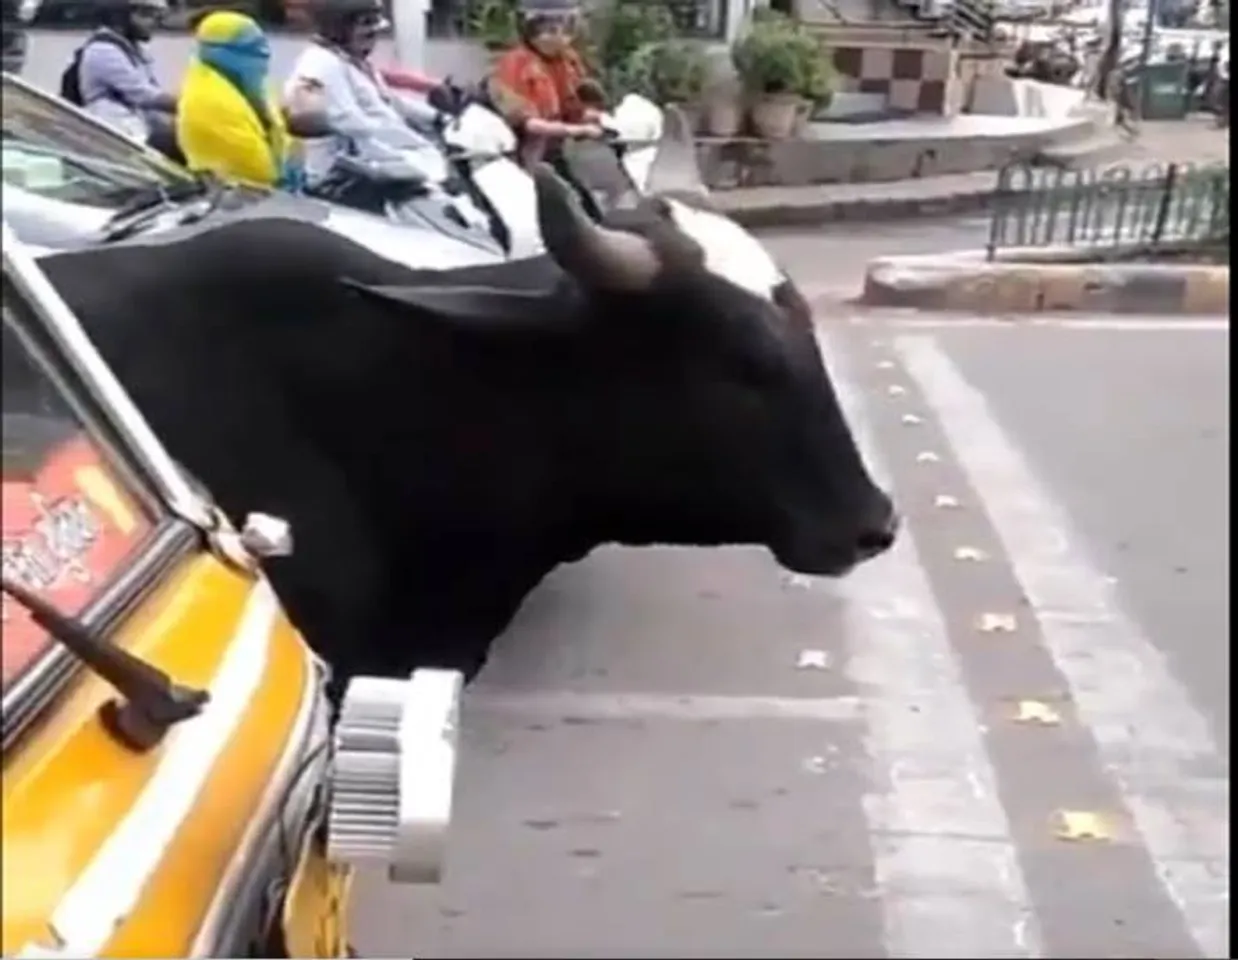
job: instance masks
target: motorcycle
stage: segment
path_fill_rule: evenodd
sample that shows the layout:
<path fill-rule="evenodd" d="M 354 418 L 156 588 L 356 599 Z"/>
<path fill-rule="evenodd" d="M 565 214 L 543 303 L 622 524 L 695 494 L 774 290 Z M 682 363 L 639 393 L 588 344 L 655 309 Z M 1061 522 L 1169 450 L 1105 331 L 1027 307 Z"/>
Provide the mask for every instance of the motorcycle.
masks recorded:
<path fill-rule="evenodd" d="M 365 149 L 338 157 L 324 180 L 306 191 L 311 196 L 382 217 L 395 224 L 430 229 L 502 255 L 510 251 L 506 225 L 489 210 L 481 197 L 460 176 L 454 176 L 446 160 L 436 154 L 429 157 L 416 153 L 395 151 L 372 145 Z"/>
<path fill-rule="evenodd" d="M 517 143 L 514 133 L 480 95 L 446 81 L 429 92 L 426 101 L 438 117 L 433 129 L 420 129 L 442 152 L 401 150 L 374 144 L 339 158 L 325 180 L 311 191 L 316 197 L 383 216 L 394 223 L 431 228 L 477 245 L 495 245 L 510 258 L 521 259 L 539 254 L 545 249 L 538 231 L 533 180 L 515 159 Z M 606 132 L 604 143 L 617 177 L 609 190 L 591 187 L 575 168 L 572 145 L 554 161 L 562 177 L 578 191 L 584 209 L 597 219 L 625 193 L 640 194 L 646 188 L 662 130 L 662 112 L 654 103 L 631 94 L 600 122 Z"/>
<path fill-rule="evenodd" d="M 535 197 L 531 177 L 514 159 L 516 136 L 500 117 L 481 102 L 471 98 L 444 127 L 443 139 L 456 170 L 478 190 L 511 233 L 510 255 L 533 255 L 544 250 L 537 228 Z M 600 145 L 585 141 L 567 141 L 552 163 L 566 182 L 577 190 L 585 210 L 596 219 L 601 219 L 605 211 L 623 202 L 625 195 L 645 193 L 663 125 L 662 110 L 638 95 L 627 95 L 612 114 L 602 116 L 600 123 L 607 135 Z M 601 177 L 590 176 L 589 165 L 611 181 L 609 185 L 597 183 Z"/>

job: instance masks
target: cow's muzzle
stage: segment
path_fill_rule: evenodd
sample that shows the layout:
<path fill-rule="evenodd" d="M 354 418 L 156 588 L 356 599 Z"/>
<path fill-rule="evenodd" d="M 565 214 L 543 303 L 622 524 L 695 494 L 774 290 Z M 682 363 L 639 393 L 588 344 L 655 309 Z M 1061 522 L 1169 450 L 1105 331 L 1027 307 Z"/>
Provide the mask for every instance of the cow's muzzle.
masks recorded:
<path fill-rule="evenodd" d="M 829 532 L 815 534 L 801 526 L 781 543 L 771 548 L 778 563 L 792 572 L 815 576 L 840 577 L 848 573 L 858 565 L 889 550 L 895 544 L 901 525 L 901 518 L 887 495 L 880 494 L 877 503 L 863 514 L 865 518 L 860 524 L 832 524 Z M 840 528 L 846 532 L 840 536 Z"/>

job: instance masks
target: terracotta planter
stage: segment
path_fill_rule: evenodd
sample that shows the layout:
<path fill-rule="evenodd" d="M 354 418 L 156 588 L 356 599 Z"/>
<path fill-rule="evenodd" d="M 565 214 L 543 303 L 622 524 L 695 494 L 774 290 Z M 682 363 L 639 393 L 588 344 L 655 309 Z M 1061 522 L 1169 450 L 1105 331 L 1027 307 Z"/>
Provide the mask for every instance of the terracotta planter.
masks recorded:
<path fill-rule="evenodd" d="M 671 101 L 683 114 L 689 125 L 689 126 L 694 135 L 701 129 L 702 125 L 704 108 L 700 103 L 694 102 Z"/>
<path fill-rule="evenodd" d="M 774 140 L 782 140 L 790 138 L 795 132 L 798 114 L 802 100 L 797 96 L 790 94 L 774 94 L 757 97 L 751 106 L 750 115 L 753 127 L 757 135 L 765 139 Z"/>
<path fill-rule="evenodd" d="M 715 99 L 705 104 L 703 122 L 705 132 L 710 136 L 722 138 L 731 138 L 739 134 L 743 124 L 744 114 L 742 103 L 738 97 Z"/>
<path fill-rule="evenodd" d="M 796 110 L 796 116 L 793 129 L 793 136 L 802 138 L 807 131 L 813 111 L 814 105 L 806 99 L 802 99 L 799 103 Z"/>

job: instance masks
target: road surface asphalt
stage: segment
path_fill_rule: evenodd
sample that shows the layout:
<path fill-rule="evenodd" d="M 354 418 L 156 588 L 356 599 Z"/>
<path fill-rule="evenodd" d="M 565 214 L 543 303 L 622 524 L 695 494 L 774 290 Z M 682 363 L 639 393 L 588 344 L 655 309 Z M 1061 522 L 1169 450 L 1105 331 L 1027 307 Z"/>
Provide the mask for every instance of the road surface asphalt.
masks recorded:
<path fill-rule="evenodd" d="M 605 549 L 555 574 L 532 596 L 465 703 L 457 812 L 443 886 L 401 889 L 364 876 L 354 901 L 354 938 L 363 955 L 434 957 L 1071 957 L 1229 957 L 1228 323 L 1148 317 L 1011 321 L 863 311 L 841 304 L 870 256 L 980 246 L 986 224 L 961 220 L 906 228 L 853 226 L 766 239 L 821 307 L 818 325 L 827 360 L 877 474 L 889 480 L 909 523 L 896 550 L 838 583 L 786 575 L 762 550 Z M 53 87 L 76 37 L 39 34 L 31 51 L 35 81 Z M 185 53 L 162 39 L 156 55 L 171 80 Z M 292 48 L 277 43 L 277 70 Z"/>
<path fill-rule="evenodd" d="M 876 472 L 889 480 L 909 523 L 897 550 L 838 582 L 788 576 L 761 550 L 604 549 L 556 573 L 530 599 L 465 704 L 457 812 L 444 885 L 400 889 L 366 876 L 354 905 L 355 940 L 366 955 L 434 957 L 1011 957 L 1130 958 L 1229 957 L 1228 323 L 1159 318 L 972 319 L 908 313 L 868 313 L 834 302 L 819 310 L 821 344 Z M 828 295 L 858 281 L 857 266 L 874 253 L 972 244 L 981 224 L 965 221 L 916 229 L 771 235 L 770 243 L 808 290 Z"/>

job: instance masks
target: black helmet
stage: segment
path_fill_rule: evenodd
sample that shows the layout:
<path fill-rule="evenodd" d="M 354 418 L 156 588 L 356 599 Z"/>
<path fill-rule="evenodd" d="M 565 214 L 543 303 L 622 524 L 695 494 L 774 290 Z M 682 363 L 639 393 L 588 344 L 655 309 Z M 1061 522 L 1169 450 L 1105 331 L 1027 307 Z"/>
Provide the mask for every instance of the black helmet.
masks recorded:
<path fill-rule="evenodd" d="M 518 12 L 519 31 L 521 39 L 527 43 L 545 27 L 557 24 L 562 25 L 572 21 L 579 11 L 579 3 L 575 0 L 521 0 Z"/>
<path fill-rule="evenodd" d="M 348 43 L 356 26 L 360 23 L 370 22 L 377 29 L 385 22 L 384 9 L 381 0 L 309 0 L 306 7 L 307 15 L 318 35 L 329 42 L 342 45 Z"/>
<path fill-rule="evenodd" d="M 96 0 L 91 4 L 97 25 L 111 28 L 123 34 L 127 34 L 131 23 L 131 17 L 134 10 L 139 9 L 156 11 L 161 15 L 167 11 L 167 0 Z"/>

